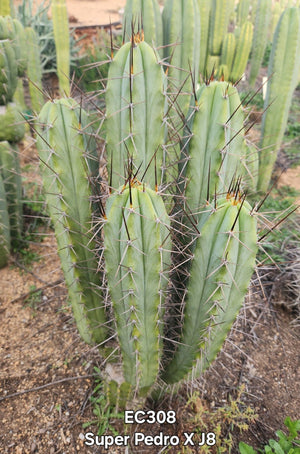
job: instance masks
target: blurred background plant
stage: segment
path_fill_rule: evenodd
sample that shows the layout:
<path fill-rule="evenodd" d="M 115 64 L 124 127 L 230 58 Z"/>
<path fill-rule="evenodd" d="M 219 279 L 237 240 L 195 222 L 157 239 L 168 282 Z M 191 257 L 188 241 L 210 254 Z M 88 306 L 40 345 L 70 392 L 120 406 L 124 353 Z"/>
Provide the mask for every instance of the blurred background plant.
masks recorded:
<path fill-rule="evenodd" d="M 51 0 L 43 0 L 39 1 L 35 0 L 23 0 L 16 10 L 16 18 L 22 23 L 24 27 L 32 27 L 38 35 L 41 57 L 42 74 L 55 73 L 57 68 L 56 61 L 56 53 L 52 19 L 48 16 L 51 9 Z M 70 56 L 71 72 L 78 64 L 79 56 L 82 51 L 81 40 L 75 38 L 74 30 L 71 30 L 70 35 Z"/>

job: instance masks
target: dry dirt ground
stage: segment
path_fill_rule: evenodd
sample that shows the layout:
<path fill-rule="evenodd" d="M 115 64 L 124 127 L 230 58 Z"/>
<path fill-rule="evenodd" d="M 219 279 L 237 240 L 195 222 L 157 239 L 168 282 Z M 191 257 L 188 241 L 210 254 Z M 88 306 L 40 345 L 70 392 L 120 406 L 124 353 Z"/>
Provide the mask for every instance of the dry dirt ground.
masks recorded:
<path fill-rule="evenodd" d="M 30 251 L 36 253 L 39 258 L 30 265 L 20 265 L 19 256 L 13 256 L 9 265 L 0 272 L 0 454 L 71 454 L 80 453 L 85 454 L 126 452 L 125 448 L 111 448 L 106 451 L 102 448 L 88 447 L 84 445 L 84 433 L 97 430 L 95 425 L 84 429 L 83 424 L 94 419 L 90 398 L 96 385 L 93 373 L 95 366 L 101 367 L 102 359 L 97 351 L 90 348 L 80 340 L 70 310 L 59 264 L 53 232 L 46 225 L 39 228 L 38 234 L 43 241 L 32 241 Z M 242 386 L 244 391 L 236 411 L 243 412 L 249 405 L 257 415 L 256 421 L 251 422 L 248 431 L 242 433 L 228 423 L 224 423 L 222 433 L 218 436 L 225 439 L 232 432 L 234 443 L 233 454 L 238 453 L 237 447 L 238 441 L 243 440 L 257 447 L 275 435 L 274 431 L 283 427 L 285 416 L 300 420 L 300 399 L 299 357 L 300 345 L 299 330 L 291 324 L 295 316 L 287 309 L 283 296 L 262 294 L 259 286 L 254 287 L 224 349 L 213 366 L 193 389 L 199 394 L 192 404 L 188 405 L 191 389 L 182 388 L 175 397 L 160 400 L 159 406 L 154 407 L 152 402 L 147 402 L 147 408 L 175 410 L 177 420 L 174 425 L 134 426 L 124 426 L 122 419 L 111 421 L 111 427 L 104 428 L 104 434 L 118 433 L 131 435 L 137 430 L 153 435 L 162 431 L 165 435 L 178 435 L 184 441 L 183 432 L 215 432 L 217 427 L 212 426 L 204 412 L 215 413 L 237 395 L 237 390 Z M 100 1 L 67 0 L 69 17 L 78 25 L 105 24 L 119 20 L 119 10 L 126 2 L 121 0 Z M 22 148 L 22 159 L 24 166 L 29 162 L 35 171 L 26 177 L 38 182 L 38 162 L 34 148 L 27 142 Z M 178 447 L 169 450 L 141 445 L 133 451 L 139 453 L 150 453 L 167 452 L 173 454 L 181 452 L 204 452 L 201 448 L 192 448 L 188 451 Z M 297 175 L 288 174 L 285 184 L 294 183 Z M 199 423 L 199 415 L 204 413 L 203 422 Z M 213 446 L 206 452 L 215 453 Z"/>

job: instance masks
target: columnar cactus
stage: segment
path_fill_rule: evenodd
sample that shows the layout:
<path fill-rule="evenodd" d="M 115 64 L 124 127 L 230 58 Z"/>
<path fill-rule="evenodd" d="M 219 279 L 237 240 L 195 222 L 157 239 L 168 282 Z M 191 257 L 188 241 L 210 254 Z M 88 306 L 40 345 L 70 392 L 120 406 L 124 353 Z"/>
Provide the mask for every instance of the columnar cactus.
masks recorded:
<path fill-rule="evenodd" d="M 70 73 L 70 38 L 68 20 L 67 8 L 66 4 L 66 0 L 53 0 L 51 9 L 52 13 L 53 27 L 55 43 L 56 52 L 57 72 L 59 83 L 60 91 L 69 97 L 70 91 L 70 83 L 69 79 Z"/>
<path fill-rule="evenodd" d="M 11 242 L 10 233 L 9 216 L 8 211 L 6 195 L 4 184 L 1 172 L 0 173 L 0 268 L 1 268 L 7 265 L 10 249 L 10 240 Z"/>
<path fill-rule="evenodd" d="M 104 225 L 104 255 L 109 289 L 115 316 L 118 337 L 122 353 L 124 376 L 125 380 L 135 388 L 140 388 L 140 392 L 146 391 L 155 383 L 159 370 L 159 366 L 161 359 L 161 344 L 163 307 L 170 263 L 170 252 L 171 248 L 169 236 L 170 222 L 161 196 L 143 184 L 130 178 L 128 184 L 109 197 L 106 208 L 107 219 Z"/>
<path fill-rule="evenodd" d="M 223 42 L 222 43 L 222 50 L 220 60 L 221 65 L 226 65 L 230 74 L 231 71 L 234 58 L 236 46 L 236 41 L 234 33 L 227 33 L 224 38 Z"/>
<path fill-rule="evenodd" d="M 242 26 L 248 19 L 250 6 L 250 0 L 239 0 L 239 2 L 237 8 L 237 24 L 238 26 Z"/>
<path fill-rule="evenodd" d="M 196 240 L 187 288 L 186 300 L 183 315 L 183 324 L 180 338 L 174 356 L 167 365 L 161 378 L 167 383 L 174 384 L 190 374 L 195 378 L 208 367 L 219 351 L 232 324 L 243 302 L 246 291 L 253 273 L 257 248 L 256 222 L 249 205 L 239 193 L 230 192 L 225 199 L 218 200 L 210 215 L 201 230 L 201 234 Z"/>
<path fill-rule="evenodd" d="M 157 170 L 157 180 L 161 182 L 161 170 L 163 163 L 164 123 L 163 123 L 165 108 L 164 83 L 164 76 L 162 67 L 157 61 L 157 57 L 152 48 L 142 40 L 141 34 L 137 33 L 131 41 L 122 46 L 113 59 L 109 70 L 106 94 L 106 134 L 108 173 L 111 174 L 111 183 L 113 188 L 117 188 L 125 182 L 124 171 L 124 164 L 130 156 L 136 169 L 140 167 L 141 176 L 145 171 L 145 181 L 153 186 L 155 182 L 155 166 Z"/>
<path fill-rule="evenodd" d="M 262 121 L 261 141 L 260 145 L 261 149 L 259 167 L 259 174 L 258 189 L 262 191 L 266 191 L 269 185 L 273 168 L 287 124 L 288 114 L 292 100 L 292 96 L 298 82 L 299 71 L 300 67 L 300 12 L 299 8 L 288 8 L 283 13 L 280 19 L 275 32 L 268 70 L 268 75 L 269 79 L 265 101 L 265 110 Z"/>
<path fill-rule="evenodd" d="M 193 107 L 194 111 L 188 126 L 191 136 L 187 145 L 184 149 L 182 161 L 182 175 L 186 179 L 185 197 L 186 203 L 190 210 L 197 216 L 197 211 L 209 201 L 215 192 L 225 192 L 235 174 L 239 174 L 240 159 L 242 152 L 244 116 L 241 107 L 241 102 L 236 88 L 226 82 L 213 82 L 207 85 L 202 85 L 197 92 L 197 104 Z"/>
<path fill-rule="evenodd" d="M 200 55 L 199 68 L 200 74 L 205 77 L 206 63 L 208 51 L 209 26 L 209 22 L 211 6 L 211 0 L 198 0 L 198 3 L 200 15 L 200 25 L 201 32 L 200 43 Z"/>
<path fill-rule="evenodd" d="M 200 26 L 201 28 L 198 0 L 167 0 L 164 7 L 163 14 L 165 57 L 169 61 L 170 65 L 168 68 L 169 83 L 171 92 L 176 92 L 180 91 L 177 98 L 177 103 L 182 114 L 186 115 L 188 110 L 193 89 L 193 78 L 197 83 L 199 70 L 200 46 Z"/>
<path fill-rule="evenodd" d="M 222 43 L 224 35 L 227 33 L 228 29 L 230 10 L 230 0 L 212 0 L 211 7 L 211 15 L 209 43 L 209 51 L 211 55 L 220 55 L 221 51 Z"/>
<path fill-rule="evenodd" d="M 17 63 L 12 45 L 10 40 L 6 38 L 7 39 L 0 40 L 0 105 L 4 105 L 12 101 L 14 93 L 16 89 L 17 85 Z"/>
<path fill-rule="evenodd" d="M 29 88 L 31 103 L 32 108 L 34 112 L 38 113 L 42 107 L 44 102 L 42 82 L 42 74 L 40 52 L 37 35 L 33 28 L 27 27 L 25 30 L 26 37 L 26 41 L 28 45 L 28 66 L 27 73 L 29 81 Z"/>
<path fill-rule="evenodd" d="M 242 77 L 246 68 L 251 49 L 252 44 L 253 32 L 253 26 L 250 21 L 246 21 L 242 26 L 237 43 L 235 55 L 230 76 L 230 80 L 235 83 Z"/>
<path fill-rule="evenodd" d="M 132 35 L 132 30 L 136 35 L 142 27 L 144 32 L 144 38 L 146 42 L 157 47 L 162 46 L 163 42 L 163 37 L 162 18 L 159 5 L 157 0 L 127 0 L 125 7 L 123 21 L 123 32 L 126 42 Z"/>
<path fill-rule="evenodd" d="M 88 122 L 85 113 L 77 103 L 71 99 L 62 99 L 47 102 L 41 110 L 38 120 L 38 138 L 37 142 L 40 158 L 43 165 L 43 183 L 45 190 L 48 209 L 54 226 L 62 268 L 67 285 L 75 319 L 82 338 L 89 343 L 94 342 L 98 343 L 103 341 L 105 333 L 105 317 L 104 310 L 101 304 L 101 292 L 99 291 L 100 277 L 97 271 L 97 260 L 94 254 L 95 246 L 94 236 L 91 230 L 92 225 L 92 192 L 90 179 L 94 171 L 96 159 L 91 153 L 95 153 L 89 132 Z"/>
<path fill-rule="evenodd" d="M 251 69 L 249 79 L 249 83 L 253 86 L 256 80 L 261 65 L 268 40 L 268 33 L 271 16 L 272 6 L 272 0 L 258 0 L 257 10 L 254 27 L 253 39 L 250 64 L 251 62 Z"/>
<path fill-rule="evenodd" d="M 10 233 L 12 245 L 17 244 L 21 237 L 22 231 L 22 189 L 20 169 L 18 150 L 16 146 L 15 148 L 6 141 L 0 143 L 0 174 L 2 175 L 6 197 L 8 213 L 9 217 Z"/>

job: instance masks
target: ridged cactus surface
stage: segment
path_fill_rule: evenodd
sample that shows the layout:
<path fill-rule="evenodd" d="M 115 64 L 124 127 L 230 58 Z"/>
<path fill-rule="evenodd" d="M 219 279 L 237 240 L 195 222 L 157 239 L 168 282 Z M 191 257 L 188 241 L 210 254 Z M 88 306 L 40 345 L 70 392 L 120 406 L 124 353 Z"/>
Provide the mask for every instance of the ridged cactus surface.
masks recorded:
<path fill-rule="evenodd" d="M 17 63 L 14 50 L 10 40 L 7 38 L 0 40 L 0 105 L 4 105 L 12 101 L 14 93 L 16 89 L 17 85 Z"/>
<path fill-rule="evenodd" d="M 154 187 L 155 181 L 155 163 L 156 161 L 158 183 L 161 179 L 161 169 L 163 162 L 164 125 L 163 123 L 165 108 L 164 83 L 164 76 L 163 71 L 152 48 L 146 42 L 140 41 L 139 33 L 132 40 L 121 47 L 112 61 L 109 72 L 106 94 L 106 129 L 107 157 L 108 173 L 112 175 L 112 187 L 116 189 L 125 182 L 124 165 L 131 156 L 135 169 L 140 168 L 140 176 L 147 170 L 143 180 Z"/>
<path fill-rule="evenodd" d="M 104 225 L 104 253 L 109 290 L 113 306 L 117 330 L 122 356 L 125 381 L 141 390 L 150 388 L 154 383 L 158 374 L 161 355 L 161 343 L 163 306 L 170 262 L 170 245 L 169 234 L 170 222 L 161 196 L 143 184 L 130 180 L 128 185 L 109 197 L 106 210 L 107 219 Z"/>
<path fill-rule="evenodd" d="M 28 46 L 28 65 L 27 74 L 29 81 L 29 88 L 32 110 L 37 113 L 41 110 L 44 100 L 42 82 L 42 75 L 41 62 L 40 51 L 38 41 L 38 37 L 34 29 L 30 27 L 26 27 L 25 31 L 26 39 Z"/>
<path fill-rule="evenodd" d="M 268 32 L 271 18 L 272 4 L 272 0 L 258 0 L 257 9 L 255 20 L 253 36 L 253 40 L 251 54 L 251 62 L 250 60 L 251 67 L 249 79 L 249 83 L 253 86 L 258 75 L 268 41 Z"/>
<path fill-rule="evenodd" d="M 89 182 L 94 164 L 89 153 L 88 142 L 89 123 L 85 113 L 73 99 L 60 99 L 47 102 L 41 110 L 37 123 L 39 156 L 43 164 L 43 183 L 45 190 L 48 209 L 55 231 L 61 263 L 67 285 L 75 319 L 82 338 L 89 343 L 103 341 L 105 336 L 105 316 L 103 306 L 103 300 L 100 289 L 101 279 L 97 271 L 98 264 L 95 254 L 95 243 L 93 239 L 92 222 L 92 209 L 91 204 L 92 190 Z"/>
<path fill-rule="evenodd" d="M 262 121 L 261 142 L 260 146 L 262 150 L 260 154 L 259 173 L 258 189 L 264 192 L 268 189 L 274 164 L 276 160 L 278 151 L 286 128 L 292 96 L 298 82 L 300 66 L 300 12 L 299 8 L 288 8 L 283 13 L 277 26 L 274 37 L 268 70 L 268 76 L 269 78 L 264 106 L 265 110 Z"/>
<path fill-rule="evenodd" d="M 234 83 L 238 81 L 243 75 L 245 71 L 250 53 L 252 44 L 253 34 L 253 26 L 251 22 L 247 21 L 242 25 L 240 33 L 237 41 L 236 50 L 231 72 L 230 79 Z"/>
<path fill-rule="evenodd" d="M 0 141 L 18 142 L 23 138 L 25 133 L 25 129 L 24 120 L 20 113 L 18 108 L 15 103 L 9 103 L 6 105 L 0 105 Z"/>
<path fill-rule="evenodd" d="M 230 10 L 230 0 L 211 0 L 211 7 L 210 26 L 209 47 L 209 51 L 211 55 L 220 55 L 221 51 L 222 43 L 224 35 L 227 33 L 228 29 Z"/>
<path fill-rule="evenodd" d="M 138 33 L 141 28 L 143 28 L 144 34 L 144 38 L 147 43 L 156 47 L 163 45 L 163 35 L 162 18 L 159 5 L 157 0 L 127 0 L 125 7 L 123 21 L 123 31 L 126 41 L 130 39 L 133 29 L 134 33 Z"/>
<path fill-rule="evenodd" d="M 70 38 L 67 9 L 66 0 L 53 0 L 51 8 L 56 51 L 57 73 L 59 80 L 59 85 L 61 93 L 67 96 L 70 96 L 70 83 L 69 79 L 70 75 Z"/>
<path fill-rule="evenodd" d="M 8 209 L 5 189 L 3 179 L 0 171 L 0 268 L 1 268 L 7 265 L 10 249 L 10 240 L 11 242 L 10 233 L 10 229 Z"/>
<path fill-rule="evenodd" d="M 167 0 L 164 7 L 163 14 L 165 57 L 170 64 L 168 72 L 170 92 L 180 92 L 177 97 L 178 109 L 185 115 L 187 114 L 193 89 L 192 76 L 191 78 L 190 71 L 196 82 L 198 80 L 199 72 L 200 47 L 201 31 L 200 13 L 199 11 L 198 0 Z"/>
<path fill-rule="evenodd" d="M 182 318 L 183 322 L 182 333 L 174 356 L 167 366 L 162 376 L 163 380 L 167 383 L 173 384 L 184 378 L 191 372 L 195 379 L 209 365 L 219 351 L 232 324 L 241 306 L 254 269 L 255 259 L 257 247 L 256 224 L 255 218 L 251 215 L 251 208 L 248 203 L 240 200 L 238 194 L 229 194 L 226 199 L 220 199 L 201 230 L 201 234 L 196 241 L 187 287 L 186 300 Z"/>
<path fill-rule="evenodd" d="M 191 136 L 183 154 L 182 163 L 183 168 L 182 172 L 185 177 L 186 185 L 184 194 L 187 205 L 192 212 L 196 214 L 216 192 L 222 192 L 226 191 L 234 175 L 239 173 L 240 158 L 242 151 L 244 117 L 239 96 L 236 88 L 226 82 L 216 82 L 200 86 L 197 95 L 197 104 L 188 126 Z"/>
<path fill-rule="evenodd" d="M 9 216 L 10 233 L 12 244 L 17 244 L 17 241 L 21 239 L 23 221 L 22 214 L 22 188 L 20 168 L 19 157 L 19 152 L 16 146 L 14 147 L 6 141 L 0 143 L 0 174 L 2 175 L 5 191 L 7 203 L 7 207 Z"/>

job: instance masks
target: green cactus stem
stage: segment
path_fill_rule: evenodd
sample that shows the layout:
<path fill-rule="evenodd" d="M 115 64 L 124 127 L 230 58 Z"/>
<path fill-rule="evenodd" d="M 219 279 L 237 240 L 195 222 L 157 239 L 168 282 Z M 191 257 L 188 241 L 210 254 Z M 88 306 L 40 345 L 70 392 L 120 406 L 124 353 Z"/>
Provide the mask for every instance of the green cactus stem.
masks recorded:
<path fill-rule="evenodd" d="M 238 26 L 242 26 L 248 19 L 250 6 L 250 0 L 239 0 L 239 2 L 237 8 L 237 24 Z"/>
<path fill-rule="evenodd" d="M 249 77 L 249 82 L 251 86 L 254 86 L 257 77 L 259 72 L 265 51 L 268 41 L 268 34 L 269 26 L 271 18 L 272 4 L 272 0 L 258 0 L 257 8 L 257 12 L 255 20 L 252 47 L 250 64 L 251 64 L 250 76 Z"/>
<path fill-rule="evenodd" d="M 261 139 L 260 147 L 261 149 L 259 165 L 259 174 L 258 189 L 263 192 L 267 191 L 270 181 L 274 164 L 279 150 L 287 123 L 293 93 L 296 87 L 298 80 L 300 65 L 300 12 L 299 8 L 289 8 L 284 11 L 279 21 L 275 32 L 269 64 L 268 73 L 269 78 L 264 106 L 265 110 L 262 120 Z"/>
<path fill-rule="evenodd" d="M 15 103 L 9 103 L 4 106 L 0 105 L 0 141 L 18 142 L 23 139 L 25 133 L 25 129 L 24 120 L 19 111 Z"/>
<path fill-rule="evenodd" d="M 19 158 L 19 152 L 17 147 L 14 147 L 7 142 L 3 142 L 0 142 L 0 172 L 2 176 L 4 185 L 7 203 L 7 207 L 9 216 L 10 231 L 11 241 L 13 246 L 17 244 L 21 237 L 23 221 L 22 214 L 22 186 L 20 169 Z"/>
<path fill-rule="evenodd" d="M 8 15 L 12 16 L 13 10 L 13 1 L 11 0 L 1 0 L 0 5 L 0 16 L 8 16 Z"/>
<path fill-rule="evenodd" d="M 253 32 L 253 26 L 251 22 L 247 21 L 242 25 L 241 29 L 237 43 L 235 57 L 233 62 L 231 74 L 230 79 L 233 83 L 237 82 L 243 75 L 245 71 L 250 53 L 252 44 Z"/>
<path fill-rule="evenodd" d="M 164 76 L 162 67 L 157 61 L 157 57 L 154 51 L 147 43 L 140 40 L 140 34 L 137 34 L 127 43 L 120 48 L 113 60 L 109 70 L 106 94 L 106 135 L 108 172 L 111 177 L 111 184 L 113 188 L 117 188 L 124 183 L 124 164 L 128 159 L 128 155 L 132 158 L 135 169 L 140 168 L 140 176 L 145 173 L 144 181 L 154 186 L 155 182 L 155 167 L 157 171 L 157 182 L 161 182 L 162 167 L 163 163 L 164 125 L 165 100 L 164 91 Z"/>
<path fill-rule="evenodd" d="M 123 22 L 123 33 L 126 41 L 131 39 L 133 30 L 135 35 L 142 28 L 144 32 L 144 40 L 149 44 L 158 47 L 163 45 L 163 37 L 162 18 L 159 5 L 157 0 L 127 0 L 124 13 Z"/>
<path fill-rule="evenodd" d="M 47 102 L 42 109 L 39 116 L 37 125 L 38 137 L 37 143 L 42 166 L 43 182 L 49 212 L 55 231 L 62 268 L 67 286 L 75 320 L 82 338 L 89 343 L 100 343 L 104 341 L 106 333 L 105 325 L 106 321 L 100 287 L 102 279 L 97 271 L 98 265 L 95 253 L 96 246 L 92 229 L 92 218 L 91 203 L 92 191 L 89 177 L 93 173 L 92 169 L 95 165 L 88 151 L 90 146 L 89 139 L 89 122 L 86 114 L 73 99 L 60 99 Z"/>
<path fill-rule="evenodd" d="M 210 26 L 209 47 L 209 51 L 211 55 L 220 55 L 221 53 L 222 42 L 224 37 L 228 30 L 229 18 L 231 11 L 230 7 L 231 1 L 229 0 L 211 0 L 211 7 Z"/>
<path fill-rule="evenodd" d="M 4 39 L 0 41 L 0 105 L 4 105 L 12 101 L 17 85 L 17 63 L 12 45 L 10 39 Z"/>
<path fill-rule="evenodd" d="M 229 193 L 226 199 L 219 200 L 201 230 L 201 234 L 196 241 L 187 289 L 186 298 L 183 314 L 182 334 L 173 358 L 166 367 L 161 377 L 167 384 L 173 384 L 183 379 L 192 371 L 191 375 L 195 378 L 210 365 L 220 349 L 243 303 L 244 297 L 253 273 L 257 248 L 256 227 L 256 220 L 251 214 L 251 208 L 238 193 Z"/>
<path fill-rule="evenodd" d="M 3 179 L 0 171 L 0 269 L 7 265 L 10 251 L 10 232 L 9 217 L 7 203 L 6 194 Z"/>
<path fill-rule="evenodd" d="M 194 107 L 194 112 L 188 126 L 191 136 L 189 141 L 183 152 L 181 171 L 186 180 L 184 194 L 187 207 L 197 218 L 197 213 L 213 196 L 215 192 L 225 192 L 235 173 L 239 173 L 240 158 L 242 152 L 244 116 L 241 107 L 241 102 L 236 88 L 226 82 L 215 82 L 200 86 L 197 95 L 197 103 Z"/>
<path fill-rule="evenodd" d="M 200 15 L 200 28 L 201 32 L 200 41 L 200 51 L 199 70 L 203 77 L 205 77 L 206 63 L 208 51 L 209 24 L 210 13 L 211 7 L 211 0 L 198 0 L 198 3 Z"/>
<path fill-rule="evenodd" d="M 32 108 L 35 113 L 39 113 L 44 103 L 43 89 L 42 84 L 42 74 L 40 52 L 38 41 L 38 37 L 35 31 L 30 27 L 25 28 L 26 39 L 28 46 L 28 66 L 27 73 L 29 81 L 29 88 L 31 103 Z"/>
<path fill-rule="evenodd" d="M 168 68 L 169 87 L 169 91 L 174 92 L 174 86 L 176 93 L 181 90 L 177 98 L 178 109 L 181 115 L 186 115 L 188 111 L 191 96 L 193 92 L 193 81 L 190 72 L 197 83 L 199 72 L 200 44 L 201 31 L 200 14 L 197 0 L 167 0 L 164 7 L 163 14 L 165 57 L 170 64 Z"/>
<path fill-rule="evenodd" d="M 109 197 L 106 208 L 107 221 L 104 225 L 104 253 L 110 297 L 112 301 L 115 317 L 118 337 L 122 355 L 125 381 L 141 392 L 148 390 L 154 384 L 158 374 L 161 354 L 160 344 L 162 307 L 164 302 L 164 294 L 168 280 L 168 271 L 170 260 L 169 227 L 170 222 L 161 196 L 146 185 L 131 179 L 127 185 Z"/>
<path fill-rule="evenodd" d="M 20 21 L 9 16 L 4 18 L 6 22 L 7 29 L 9 33 L 9 38 L 11 39 L 11 43 L 15 54 L 17 65 L 17 72 L 19 77 L 24 76 L 27 68 L 27 54 L 28 44 L 26 40 L 24 28 Z"/>
<path fill-rule="evenodd" d="M 70 75 L 70 38 L 68 20 L 67 8 L 66 4 L 66 0 L 52 0 L 52 5 L 51 9 L 52 13 L 53 27 L 56 51 L 57 73 L 59 81 L 59 85 L 61 93 L 69 97 L 70 91 L 70 83 L 69 79 Z"/>
<path fill-rule="evenodd" d="M 231 71 L 234 58 L 236 46 L 236 41 L 234 33 L 227 33 L 224 38 L 223 42 L 222 43 L 222 50 L 220 60 L 221 65 L 226 65 L 230 74 Z"/>

